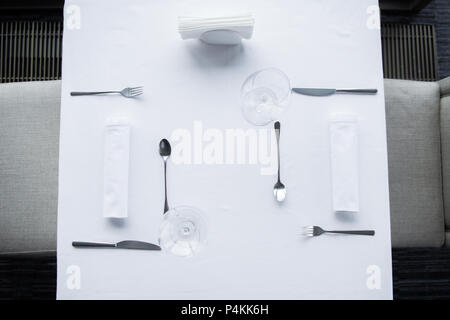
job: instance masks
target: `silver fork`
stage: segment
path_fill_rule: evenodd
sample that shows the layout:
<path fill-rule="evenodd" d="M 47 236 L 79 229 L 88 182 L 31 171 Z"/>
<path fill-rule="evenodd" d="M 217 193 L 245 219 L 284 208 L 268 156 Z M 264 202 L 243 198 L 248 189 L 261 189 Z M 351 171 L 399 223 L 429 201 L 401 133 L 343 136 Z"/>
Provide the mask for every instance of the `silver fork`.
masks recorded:
<path fill-rule="evenodd" d="M 325 230 L 318 226 L 305 226 L 307 227 L 303 227 L 303 230 L 302 235 L 310 237 L 317 236 L 319 236 L 325 233 L 343 234 L 358 235 L 363 235 L 372 236 L 376 235 L 374 230 L 358 230 L 344 231 L 340 231 L 332 230 L 334 231 Z"/>
<path fill-rule="evenodd" d="M 107 91 L 87 92 L 81 92 L 75 91 L 70 93 L 72 97 L 73 96 L 94 95 L 103 94 L 118 93 L 125 97 L 130 98 L 138 96 L 142 94 L 143 94 L 143 87 L 141 86 L 139 87 L 127 87 L 120 91 Z"/>

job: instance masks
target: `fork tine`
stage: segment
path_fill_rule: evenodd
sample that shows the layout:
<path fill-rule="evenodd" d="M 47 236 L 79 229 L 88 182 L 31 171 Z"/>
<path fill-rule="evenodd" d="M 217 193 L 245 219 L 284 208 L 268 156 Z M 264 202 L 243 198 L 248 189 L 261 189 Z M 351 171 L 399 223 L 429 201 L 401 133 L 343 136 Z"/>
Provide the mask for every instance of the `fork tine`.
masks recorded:
<path fill-rule="evenodd" d="M 135 96 L 143 94 L 143 90 L 141 89 L 139 90 L 130 90 L 129 94 L 132 96 Z"/>
<path fill-rule="evenodd" d="M 314 229 L 315 231 L 314 226 L 310 226 L 308 227 L 309 233 L 312 235 L 310 236 L 314 236 L 315 235 L 314 231 Z"/>
<path fill-rule="evenodd" d="M 310 226 L 304 226 L 302 229 L 302 235 L 307 236 L 313 236 L 313 228 Z"/>

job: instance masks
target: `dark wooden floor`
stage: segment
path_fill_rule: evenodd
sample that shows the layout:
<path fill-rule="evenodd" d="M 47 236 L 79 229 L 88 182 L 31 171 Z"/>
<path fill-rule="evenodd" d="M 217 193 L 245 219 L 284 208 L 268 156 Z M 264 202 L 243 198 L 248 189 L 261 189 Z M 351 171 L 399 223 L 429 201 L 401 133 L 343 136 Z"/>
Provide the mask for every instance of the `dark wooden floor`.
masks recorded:
<path fill-rule="evenodd" d="M 56 256 L 36 257 L 25 256 L 21 257 L 13 256 L 15 257 L 0 257 L 0 300 L 13 300 L 22 299 L 47 300 L 56 298 Z"/>
<path fill-rule="evenodd" d="M 439 249 L 394 249 L 392 253 L 393 265 L 393 276 L 394 298 L 398 300 L 419 299 L 450 299 L 450 249 L 443 248 Z M 34 258 L 26 257 L 0 258 L 0 300 L 32 299 L 43 300 L 52 300 L 56 298 L 56 256 Z"/>
<path fill-rule="evenodd" d="M 416 299 L 450 299 L 450 248 L 432 248 L 430 249 L 394 249 L 392 254 L 393 272 L 394 298 L 399 300 Z"/>

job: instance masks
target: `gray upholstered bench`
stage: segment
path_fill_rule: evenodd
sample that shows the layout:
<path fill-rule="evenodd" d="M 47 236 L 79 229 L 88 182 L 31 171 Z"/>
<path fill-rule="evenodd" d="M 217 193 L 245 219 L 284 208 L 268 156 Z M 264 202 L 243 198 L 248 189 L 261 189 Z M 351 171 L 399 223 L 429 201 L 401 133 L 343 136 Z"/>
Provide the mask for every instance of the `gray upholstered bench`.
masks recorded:
<path fill-rule="evenodd" d="M 450 228 L 450 77 L 437 83 L 390 80 L 385 80 L 391 212 L 392 247 L 440 247 L 446 242 L 450 247 L 450 232 L 444 231 Z M 0 84 L 0 253 L 51 252 L 56 250 L 59 118 L 60 114 L 60 81 L 54 81 Z"/>
<path fill-rule="evenodd" d="M 61 81 L 37 82 L 0 84 L 0 216 L 0 253 L 19 252 L 40 252 L 44 253 L 56 250 L 58 170 L 60 100 Z"/>
<path fill-rule="evenodd" d="M 400 80 L 385 80 L 386 114 L 388 147 L 392 246 L 397 247 L 438 247 L 445 244 L 445 228 L 450 226 L 450 151 L 449 147 L 450 131 L 450 77 L 438 82 L 424 82 Z M 444 214 L 447 210 L 447 224 L 445 224 Z"/>

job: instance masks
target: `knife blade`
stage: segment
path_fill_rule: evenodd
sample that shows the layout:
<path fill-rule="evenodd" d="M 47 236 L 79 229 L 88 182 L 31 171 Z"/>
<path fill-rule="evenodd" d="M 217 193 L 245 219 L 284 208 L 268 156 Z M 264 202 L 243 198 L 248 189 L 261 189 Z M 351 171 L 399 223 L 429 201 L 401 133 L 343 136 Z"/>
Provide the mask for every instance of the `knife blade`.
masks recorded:
<path fill-rule="evenodd" d="M 160 246 L 150 243 L 140 241 L 130 240 L 124 240 L 126 241 L 121 241 L 117 243 L 107 243 L 89 242 L 73 241 L 72 244 L 75 247 L 81 247 L 102 248 L 116 248 L 125 249 L 148 250 L 161 250 Z"/>
<path fill-rule="evenodd" d="M 292 88 L 292 91 L 296 93 L 305 95 L 314 96 L 327 96 L 332 95 L 336 93 L 361 94 L 375 94 L 377 93 L 377 89 L 342 89 L 320 88 Z"/>
<path fill-rule="evenodd" d="M 161 247 L 155 244 L 140 241 L 128 240 L 124 240 L 126 241 L 121 241 L 116 244 L 116 248 L 129 249 L 148 250 L 161 250 Z"/>
<path fill-rule="evenodd" d="M 292 91 L 299 94 L 314 96 L 328 96 L 336 93 L 336 89 L 329 89 L 311 88 L 292 88 Z"/>

